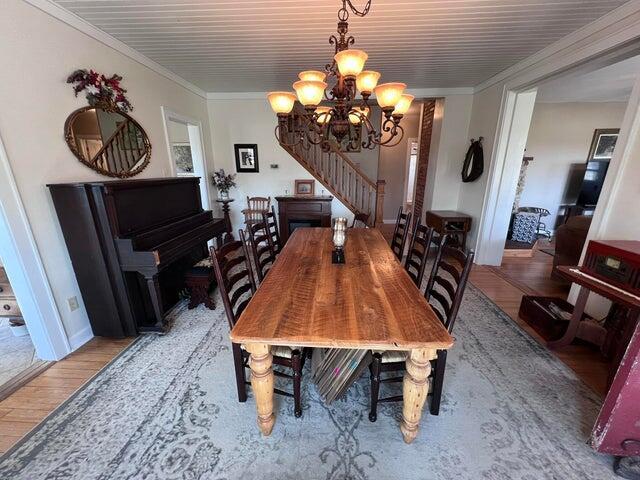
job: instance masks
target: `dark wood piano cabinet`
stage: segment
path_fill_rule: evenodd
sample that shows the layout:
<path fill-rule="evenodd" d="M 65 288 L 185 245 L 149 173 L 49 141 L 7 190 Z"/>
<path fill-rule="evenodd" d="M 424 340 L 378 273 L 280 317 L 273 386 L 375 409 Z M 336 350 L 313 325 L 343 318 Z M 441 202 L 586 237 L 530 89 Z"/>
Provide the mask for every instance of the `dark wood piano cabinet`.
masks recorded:
<path fill-rule="evenodd" d="M 207 241 L 216 237 L 219 242 L 226 231 L 225 219 L 214 219 L 211 211 L 202 209 L 198 177 L 173 178 L 58 184 L 48 184 L 94 335 L 113 337 L 132 336 L 144 331 L 167 331 L 164 315 L 179 299 L 179 293 L 183 287 L 184 272 L 207 255 Z"/>

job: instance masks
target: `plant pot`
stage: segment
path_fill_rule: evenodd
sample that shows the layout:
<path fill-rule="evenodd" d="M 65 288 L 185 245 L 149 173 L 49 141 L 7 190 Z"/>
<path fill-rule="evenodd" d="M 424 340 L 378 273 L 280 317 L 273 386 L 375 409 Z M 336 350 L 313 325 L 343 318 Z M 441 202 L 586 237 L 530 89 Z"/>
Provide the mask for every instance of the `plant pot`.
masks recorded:
<path fill-rule="evenodd" d="M 218 199 L 221 200 L 228 200 L 229 198 L 229 193 L 228 191 L 222 192 L 224 191 L 219 191 L 218 194 Z"/>

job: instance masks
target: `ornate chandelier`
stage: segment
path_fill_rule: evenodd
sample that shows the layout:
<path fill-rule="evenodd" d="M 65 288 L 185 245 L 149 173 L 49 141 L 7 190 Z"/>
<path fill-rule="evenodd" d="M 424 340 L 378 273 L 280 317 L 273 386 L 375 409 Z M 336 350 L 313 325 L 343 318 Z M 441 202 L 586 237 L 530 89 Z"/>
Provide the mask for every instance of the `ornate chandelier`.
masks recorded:
<path fill-rule="evenodd" d="M 355 42 L 354 36 L 348 36 L 348 25 L 349 11 L 362 18 L 369 12 L 372 2 L 368 0 L 361 12 L 354 6 L 351 0 L 342 0 L 342 7 L 338 12 L 337 35 L 330 35 L 329 43 L 335 46 L 335 55 L 332 63 L 326 65 L 324 71 L 309 70 L 301 72 L 298 81 L 292 84 L 295 92 L 278 91 L 268 93 L 268 99 L 278 118 L 278 124 L 275 131 L 276 137 L 280 143 L 289 146 L 301 144 L 309 149 L 312 143 L 328 150 L 332 141 L 336 143 L 345 151 L 355 151 L 364 148 L 372 149 L 378 146 L 397 146 L 405 133 L 400 123 L 403 116 L 408 110 L 414 97 L 403 93 L 406 87 L 405 83 L 378 83 L 381 73 L 363 69 L 368 56 L 364 51 L 350 48 Z M 373 92 L 384 116 L 381 127 L 377 131 L 369 117 L 371 107 L 369 100 Z M 304 106 L 304 112 L 297 113 L 294 109 L 296 99 Z M 328 89 L 325 80 L 335 79 L 332 87 Z M 319 104 L 326 99 L 330 105 L 324 106 Z"/>

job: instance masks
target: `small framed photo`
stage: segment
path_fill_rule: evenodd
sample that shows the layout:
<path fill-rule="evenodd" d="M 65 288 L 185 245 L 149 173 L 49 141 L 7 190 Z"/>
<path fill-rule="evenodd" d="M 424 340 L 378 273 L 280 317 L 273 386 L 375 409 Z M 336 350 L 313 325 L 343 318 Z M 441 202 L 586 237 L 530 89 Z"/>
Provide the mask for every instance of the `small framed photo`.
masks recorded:
<path fill-rule="evenodd" d="M 259 172 L 257 144 L 235 144 L 234 147 L 235 151 L 236 171 L 240 173 L 250 172 L 255 173 Z"/>
<path fill-rule="evenodd" d="M 314 195 L 315 185 L 315 180 L 295 180 L 295 195 L 306 195 L 310 196 Z"/>
<path fill-rule="evenodd" d="M 587 162 L 594 160 L 610 160 L 612 157 L 619 133 L 619 129 L 596 129 L 592 141 Z"/>

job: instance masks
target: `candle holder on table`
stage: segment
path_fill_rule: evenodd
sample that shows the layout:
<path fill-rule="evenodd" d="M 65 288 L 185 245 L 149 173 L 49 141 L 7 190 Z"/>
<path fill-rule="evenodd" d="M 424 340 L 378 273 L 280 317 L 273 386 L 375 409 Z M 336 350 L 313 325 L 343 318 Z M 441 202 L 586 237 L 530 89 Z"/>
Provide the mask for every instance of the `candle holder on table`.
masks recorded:
<path fill-rule="evenodd" d="M 334 249 L 332 253 L 332 264 L 345 264 L 344 247 L 346 240 L 347 223 L 347 219 L 343 217 L 339 217 L 334 220 L 333 229 L 333 239 Z"/>

